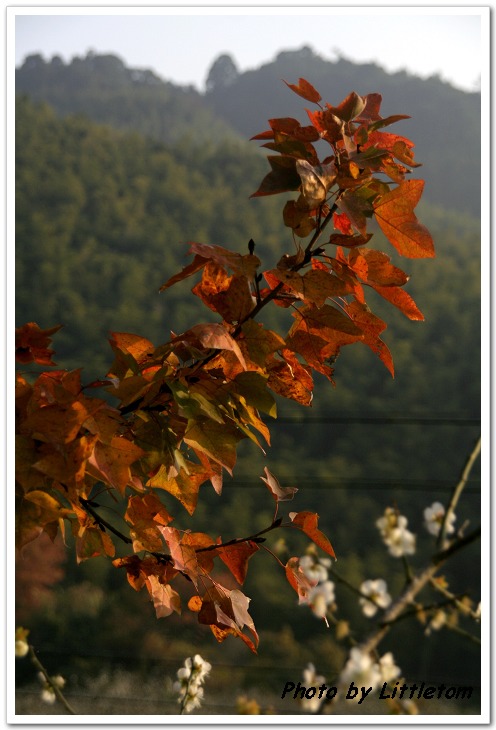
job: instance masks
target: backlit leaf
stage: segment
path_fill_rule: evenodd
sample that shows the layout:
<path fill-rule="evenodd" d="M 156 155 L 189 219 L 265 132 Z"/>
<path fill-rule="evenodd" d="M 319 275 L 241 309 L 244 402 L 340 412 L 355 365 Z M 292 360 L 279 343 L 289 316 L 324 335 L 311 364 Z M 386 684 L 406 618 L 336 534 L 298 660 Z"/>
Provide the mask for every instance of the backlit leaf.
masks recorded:
<path fill-rule="evenodd" d="M 407 292 L 398 287 L 380 286 L 374 285 L 374 289 L 384 298 L 395 306 L 407 317 L 412 320 L 423 321 L 424 317 L 422 313 L 418 308 L 413 299 Z"/>
<path fill-rule="evenodd" d="M 361 115 L 366 107 L 366 98 L 360 96 L 355 92 L 351 92 L 336 108 L 327 104 L 327 108 L 336 116 L 346 122 L 350 121 Z"/>
<path fill-rule="evenodd" d="M 108 534 L 96 527 L 83 527 L 80 531 L 76 538 L 75 548 L 78 563 L 94 557 L 105 556 L 113 557 L 115 553 L 115 548 L 111 539 Z"/>
<path fill-rule="evenodd" d="M 220 424 L 212 421 L 203 420 L 202 422 L 193 421 L 189 424 L 184 437 L 184 441 L 193 448 L 202 452 L 226 468 L 229 473 L 231 473 L 236 461 L 236 445 L 240 438 L 235 431 L 224 424 Z"/>
<path fill-rule="evenodd" d="M 194 258 L 192 262 L 185 266 L 182 271 L 172 276 L 160 287 L 159 292 L 165 291 L 166 289 L 198 272 L 200 270 L 206 265 L 208 258 L 197 254 Z"/>
<path fill-rule="evenodd" d="M 132 442 L 122 437 L 117 436 L 112 438 L 110 444 L 97 443 L 95 447 L 94 451 L 89 460 L 88 465 L 94 475 L 117 489 L 123 495 L 127 486 L 131 483 L 130 465 L 142 457 L 145 453 L 142 449 Z"/>
<path fill-rule="evenodd" d="M 296 487 L 281 487 L 281 486 L 277 478 L 271 473 L 267 467 L 264 468 L 265 476 L 260 478 L 268 487 L 276 503 L 284 501 L 289 501 L 293 499 L 295 494 L 298 490 Z"/>
<path fill-rule="evenodd" d="M 292 512 L 289 516 L 294 525 L 298 526 L 314 543 L 332 557 L 336 558 L 332 545 L 324 534 L 318 528 L 318 514 L 305 511 L 296 513 Z"/>
<path fill-rule="evenodd" d="M 302 185 L 302 194 L 309 209 L 313 210 L 322 204 L 327 196 L 327 192 L 336 180 L 336 169 L 334 163 L 324 164 L 313 166 L 306 160 L 296 160 L 296 169 L 301 179 Z"/>
<path fill-rule="evenodd" d="M 374 212 L 377 220 L 383 232 L 399 253 L 409 258 L 423 258 L 435 256 L 432 238 L 426 227 L 419 223 L 413 211 L 422 195 L 424 184 L 423 180 L 410 180 L 402 183 L 388 194 L 382 196 L 374 205 Z"/>
<path fill-rule="evenodd" d="M 303 366 L 289 349 L 284 349 L 281 354 L 282 358 L 281 360 L 274 358 L 268 366 L 269 377 L 268 384 L 273 391 L 283 397 L 288 398 L 306 406 L 311 404 L 313 396 L 313 380 L 310 374 L 308 367 Z"/>
<path fill-rule="evenodd" d="M 244 369 L 246 369 L 246 363 L 242 353 L 237 342 L 229 333 L 225 326 L 220 323 L 212 323 L 210 324 L 199 324 L 194 326 L 185 333 L 173 339 L 172 342 L 182 342 L 198 346 L 207 350 L 212 349 L 225 350 L 232 351 L 236 356 Z"/>
<path fill-rule="evenodd" d="M 352 319 L 361 329 L 363 333 L 363 341 L 381 360 L 394 378 L 394 368 L 392 356 L 390 351 L 386 344 L 380 339 L 379 334 L 386 329 L 386 324 L 369 310 L 367 306 L 357 301 L 346 304 L 346 310 Z"/>
<path fill-rule="evenodd" d="M 321 100 L 321 96 L 317 90 L 307 81 L 303 78 L 299 78 L 298 84 L 291 84 L 285 81 L 286 85 L 297 94 L 308 101 L 315 103 L 317 103 Z"/>
<path fill-rule="evenodd" d="M 245 541 L 231 545 L 227 545 L 219 550 L 218 554 L 220 558 L 226 565 L 240 584 L 244 583 L 246 577 L 248 565 L 248 560 L 259 550 L 259 546 L 254 541 Z"/>
<path fill-rule="evenodd" d="M 315 586 L 316 582 L 309 579 L 299 565 L 299 558 L 295 557 L 291 557 L 288 561 L 285 567 L 286 578 L 298 595 L 299 601 L 300 604 L 306 602 L 310 590 Z"/>
<path fill-rule="evenodd" d="M 201 280 L 192 290 L 208 307 L 219 314 L 226 322 L 237 323 L 245 318 L 255 306 L 255 300 L 251 293 L 248 279 L 244 276 L 227 276 L 226 271 L 216 263 L 211 261 L 205 266 Z"/>
<path fill-rule="evenodd" d="M 186 468 L 178 468 L 174 466 L 167 467 L 162 464 L 159 469 L 145 484 L 149 487 L 163 489 L 171 494 L 182 503 L 189 514 L 193 514 L 196 508 L 198 500 L 198 492 L 200 487 L 209 477 L 208 471 L 202 466 L 186 460 L 185 461 Z"/>
<path fill-rule="evenodd" d="M 188 576 L 196 587 L 198 586 L 199 572 L 199 567 L 195 549 L 189 545 L 183 543 L 181 532 L 175 528 L 162 526 L 157 526 L 169 548 L 170 553 L 175 569 Z"/>
<path fill-rule="evenodd" d="M 222 247 L 210 244 L 206 244 L 195 242 L 190 242 L 190 252 L 199 255 L 205 259 L 212 261 L 220 265 L 228 268 L 235 274 L 247 277 L 250 281 L 253 279 L 260 264 L 260 259 L 253 254 L 247 254 L 243 255 Z"/>
<path fill-rule="evenodd" d="M 157 618 L 167 617 L 174 612 L 181 614 L 181 600 L 179 594 L 168 583 L 164 584 L 160 582 L 156 575 L 150 575 L 147 580 L 147 587 L 152 598 Z"/>

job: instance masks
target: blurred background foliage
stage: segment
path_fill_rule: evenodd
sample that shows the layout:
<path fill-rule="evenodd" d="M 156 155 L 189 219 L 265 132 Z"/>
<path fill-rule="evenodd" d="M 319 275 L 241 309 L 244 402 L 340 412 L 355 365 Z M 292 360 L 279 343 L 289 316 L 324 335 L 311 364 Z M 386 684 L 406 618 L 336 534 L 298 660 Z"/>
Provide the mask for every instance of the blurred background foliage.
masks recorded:
<path fill-rule="evenodd" d="M 357 585 L 366 578 L 386 577 L 392 595 L 400 591 L 404 580 L 401 562 L 387 554 L 374 523 L 387 506 L 397 506 L 418 536 L 413 566 L 423 565 L 435 546 L 422 524 L 423 509 L 436 500 L 446 503 L 480 428 L 480 94 L 458 91 L 434 77 L 423 81 L 405 73 L 387 74 L 377 66 L 324 61 L 307 48 L 279 54 L 272 64 L 240 74 L 232 57 L 220 56 L 209 70 L 206 95 L 165 82 L 150 71 L 134 71 L 113 55 L 76 58 L 69 63 L 30 55 L 16 73 L 16 325 L 35 320 L 42 327 L 65 324 L 55 338 L 56 362 L 63 368 L 83 367 L 83 383 L 106 374 L 113 358 L 106 340 L 110 331 L 136 332 L 159 344 L 196 322 L 210 320 L 215 316 L 190 294 L 191 282 L 184 282 L 159 296 L 158 287 L 187 262 L 187 242 L 193 240 L 245 251 L 251 237 L 266 269 L 294 245 L 281 217 L 285 196 L 249 200 L 267 170 L 265 152 L 247 138 L 267 128 L 268 117 L 290 116 L 302 118 L 300 101 L 281 81 L 306 77 L 332 105 L 352 91 L 383 93 L 383 114 L 410 114 L 412 119 L 394 126 L 416 144 L 416 158 L 425 165 L 414 173 L 427 181 L 424 198 L 416 213 L 434 236 L 437 259 L 399 263 L 412 277 L 407 287 L 426 317 L 425 323 L 410 322 L 382 300 L 372 304 L 389 325 L 384 337 L 393 353 L 397 373 L 394 381 L 366 347 L 345 348 L 335 364 L 335 386 L 318 381 L 312 406 L 307 409 L 285 401 L 279 404 L 279 419 L 270 423 L 273 444 L 266 458 L 252 443 L 241 444 L 235 478 L 227 479 L 221 499 L 206 485 L 193 519 L 166 493 L 163 500 L 176 515 L 176 526 L 218 532 L 224 539 L 251 534 L 271 523 L 273 502 L 260 478 L 267 463 L 283 484 L 300 488 L 290 508 L 315 510 L 338 555 L 338 573 Z M 173 676 L 186 655 L 198 652 L 214 665 L 217 678 L 241 689 L 278 693 L 310 660 L 331 683 L 347 653 L 333 631 L 302 607 L 273 558 L 260 552 L 252 559 L 246 589 L 262 642 L 258 658 L 233 639 L 219 646 L 193 615 L 157 621 L 151 603 L 128 586 L 125 575 L 100 558 L 77 566 L 70 549 L 39 540 L 18 561 L 16 601 L 19 621 L 31 628 L 31 639 L 51 670 L 70 675 L 76 684 L 103 665 Z M 400 624 L 380 648 L 392 651 L 407 680 L 480 687 L 479 647 L 446 628 L 425 637 L 426 625 L 416 620 Z M 480 547 L 476 545 L 461 553 L 443 570 L 453 592 L 480 596 Z M 458 523 L 480 521 L 480 477 L 475 469 L 457 511 Z M 359 634 L 370 627 L 353 594 L 337 584 L 338 617 L 348 620 Z M 303 553 L 305 544 L 277 531 L 266 543 L 287 557 Z M 276 307 L 263 313 L 269 327 L 282 326 L 287 312 Z M 31 668 L 19 665 L 19 682 L 28 681 Z M 107 514 L 119 518 L 113 501 L 106 501 Z M 371 244 L 380 249 L 385 243 L 377 232 Z"/>

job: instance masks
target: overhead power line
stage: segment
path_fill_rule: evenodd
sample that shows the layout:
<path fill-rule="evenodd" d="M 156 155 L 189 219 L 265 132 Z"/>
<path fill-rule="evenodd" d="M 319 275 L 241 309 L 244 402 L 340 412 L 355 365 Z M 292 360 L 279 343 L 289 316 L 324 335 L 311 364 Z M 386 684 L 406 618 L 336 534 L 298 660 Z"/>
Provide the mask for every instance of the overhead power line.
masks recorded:
<path fill-rule="evenodd" d="M 372 424 L 417 425 L 440 426 L 458 426 L 456 427 L 480 426 L 481 418 L 454 417 L 420 416 L 357 416 L 283 416 L 277 417 L 276 422 L 283 423 L 289 423 L 305 425 L 311 423 L 361 424 Z"/>

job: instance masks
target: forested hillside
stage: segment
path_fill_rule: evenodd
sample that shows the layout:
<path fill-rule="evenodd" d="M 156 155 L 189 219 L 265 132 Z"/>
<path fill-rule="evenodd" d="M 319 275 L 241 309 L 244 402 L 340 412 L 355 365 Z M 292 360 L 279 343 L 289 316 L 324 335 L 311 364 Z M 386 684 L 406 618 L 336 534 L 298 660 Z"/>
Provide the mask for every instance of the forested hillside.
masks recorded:
<path fill-rule="evenodd" d="M 274 61 L 255 70 L 240 74 L 229 73 L 227 82 L 218 68 L 212 67 L 206 100 L 216 114 L 228 122 L 243 135 L 249 137 L 260 131 L 260 118 L 294 116 L 294 103 L 282 79 L 290 81 L 302 76 L 318 88 L 325 99 L 342 100 L 352 89 L 361 95 L 378 91 L 383 95 L 383 111 L 384 115 L 401 113 L 411 115 L 410 119 L 395 125 L 395 133 L 404 134 L 415 142 L 416 158 L 424 163 L 420 176 L 426 180 L 426 199 L 444 207 L 467 211 L 478 216 L 480 212 L 480 93 L 467 93 L 457 90 L 435 77 L 424 80 L 404 72 L 389 74 L 375 64 L 357 64 L 343 58 L 335 62 L 326 61 L 307 47 L 298 50 L 281 52 Z M 224 55 L 222 65 L 230 67 L 229 58 Z M 473 180 L 473 186 L 468 190 L 466 183 L 467 178 Z M 257 97 L 257 105 L 251 102 Z"/>
<path fill-rule="evenodd" d="M 67 64 L 31 57 L 17 73 L 16 142 L 16 322 L 36 321 L 43 327 L 64 324 L 54 343 L 60 367 L 84 367 L 83 383 L 104 375 L 113 358 L 106 340 L 109 331 L 139 332 L 157 344 L 194 323 L 214 317 L 190 295 L 191 283 L 186 282 L 160 295 L 159 286 L 185 264 L 188 240 L 231 247 L 245 253 L 251 237 L 266 269 L 289 247 L 290 233 L 281 220 L 282 203 L 278 198 L 249 199 L 268 169 L 257 143 L 243 139 L 267 128 L 267 117 L 295 116 L 292 97 L 280 80 L 307 76 L 336 104 L 353 88 L 359 93 L 382 92 L 385 113 L 409 113 L 414 119 L 403 122 L 424 166 L 415 175 L 428 180 L 425 201 L 416 212 L 434 236 L 437 259 L 399 263 L 412 277 L 407 287 L 425 316 L 425 322 L 411 322 L 383 301 L 390 327 L 384 335 L 396 363 L 395 380 L 365 346 L 341 354 L 335 364 L 336 387 L 320 382 L 311 409 L 280 403 L 268 460 L 280 479 L 304 491 L 306 507 L 320 512 L 322 529 L 331 537 L 344 573 L 351 580 L 363 580 L 371 569 L 387 577 L 397 565 L 386 565 L 374 521 L 393 502 L 411 517 L 412 530 L 422 532 L 422 509 L 436 499 L 445 500 L 480 429 L 480 347 L 479 96 L 458 92 L 434 78 L 424 82 L 401 73 L 389 76 L 375 66 L 359 66 L 343 60 L 329 64 L 306 50 L 280 54 L 275 62 L 253 72 L 238 74 L 233 63 L 210 74 L 207 95 L 167 84 L 150 72 L 135 73 L 113 57 L 90 57 Z M 98 642 L 100 652 L 155 658 L 157 645 L 170 652 L 170 625 L 157 627 L 151 610 L 144 638 L 137 633 L 136 611 L 142 611 L 144 598 L 116 585 L 117 576 L 85 566 L 83 572 L 102 593 L 99 608 L 83 622 L 72 616 L 67 592 L 57 593 L 60 611 L 48 610 L 37 618 L 40 637 L 51 635 L 76 654 L 83 640 Z M 265 629 L 268 655 L 284 674 L 283 661 L 295 666 L 340 654 L 332 633 L 301 607 L 297 621 L 292 593 L 267 565 L 246 590 L 253 599 L 253 615 Z M 222 499 L 209 492 L 188 526 L 233 524 L 233 531 L 246 534 L 270 521 L 272 504 L 260 502 L 260 476 L 267 461 L 251 443 L 242 448 L 235 480 L 227 482 Z M 424 628 L 419 622 L 418 634 L 404 632 L 397 659 L 412 677 L 427 673 L 445 680 L 446 668 L 458 661 L 459 644 L 433 639 L 419 663 L 412 660 L 413 650 Z M 457 558 L 453 589 L 478 591 L 477 547 Z M 178 655 L 205 640 L 210 655 L 221 656 L 208 635 L 190 629 L 173 649 Z M 480 485 L 474 473 L 463 514 L 475 523 L 479 518 Z M 467 677 L 456 676 L 457 683 L 477 681 L 478 654 L 463 644 Z M 342 599 L 343 609 L 363 623 L 355 596 Z M 64 587 L 72 586 L 76 569 L 68 567 Z M 274 308 L 273 327 L 287 311 Z M 259 658 L 242 659 L 256 672 Z M 234 662 L 244 650 L 234 647 L 229 657 Z M 246 669 L 246 686 L 257 679 Z M 263 680 L 278 686 L 279 674 Z"/>
<path fill-rule="evenodd" d="M 324 97 L 338 102 L 352 90 L 362 94 L 378 91 L 383 95 L 384 114 L 408 113 L 412 118 L 397 125 L 396 133 L 403 134 L 415 141 L 417 158 L 425 163 L 422 175 L 426 181 L 426 199 L 443 207 L 466 211 L 478 216 L 480 211 L 480 93 L 468 93 L 457 90 L 435 77 L 423 80 L 403 72 L 389 74 L 375 64 L 356 64 L 342 58 L 334 62 L 323 59 L 306 46 L 299 50 L 281 52 L 274 61 L 254 70 L 243 73 L 238 72 L 235 60 L 224 54 L 215 60 L 207 76 L 207 91 L 204 96 L 190 87 L 181 87 L 165 81 L 149 70 L 129 69 L 117 56 L 88 54 L 84 59 L 76 57 L 66 65 L 58 56 L 46 62 L 40 55 L 29 56 L 16 72 L 16 92 L 27 94 L 34 99 L 47 101 L 60 114 L 80 113 L 96 121 L 110 124 L 121 129 L 133 130 L 167 143 L 190 137 L 192 142 L 208 139 L 217 141 L 229 135 L 246 139 L 259 132 L 269 117 L 297 116 L 291 93 L 282 81 L 305 77 L 321 90 Z M 470 187 L 466 185 L 467 176 L 472 181 Z"/>

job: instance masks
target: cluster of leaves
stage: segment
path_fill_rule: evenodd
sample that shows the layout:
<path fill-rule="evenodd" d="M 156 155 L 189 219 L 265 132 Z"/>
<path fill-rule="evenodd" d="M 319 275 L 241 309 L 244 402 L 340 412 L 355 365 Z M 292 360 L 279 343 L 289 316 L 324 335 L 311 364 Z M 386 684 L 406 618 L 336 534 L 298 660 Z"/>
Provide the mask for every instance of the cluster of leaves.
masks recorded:
<path fill-rule="evenodd" d="M 82 386 L 80 370 L 42 372 L 32 384 L 24 373 L 17 374 L 16 408 L 17 416 L 17 544 L 20 549 L 44 531 L 53 539 L 69 523 L 75 542 L 78 561 L 101 555 L 112 558 L 114 566 L 124 568 L 133 589 L 147 588 L 159 618 L 181 612 L 182 602 L 177 588 L 189 596 L 188 609 L 198 614 L 199 623 L 209 625 L 218 641 L 235 634 L 255 652 L 259 639 L 248 609 L 249 599 L 242 591 L 223 584 L 215 573 L 217 557 L 241 586 L 245 580 L 249 559 L 264 546 L 265 533 L 282 525 L 301 531 L 333 558 L 333 547 L 318 527 L 318 514 L 292 511 L 286 524 L 278 514 L 279 502 L 293 498 L 296 489 L 282 486 L 267 468 L 263 479 L 276 503 L 272 524 L 256 534 L 228 539 L 169 526 L 174 519 L 158 496 L 164 491 L 176 498 L 191 516 L 197 505 L 200 486 L 209 481 L 220 496 L 225 472 L 233 474 L 239 441 L 249 438 L 260 448 L 270 443 L 270 432 L 261 414 L 276 417 L 276 395 L 307 405 L 311 404 L 314 372 L 332 379 L 334 362 L 342 346 L 360 341 L 370 347 L 393 375 L 392 354 L 379 336 L 387 325 L 367 307 L 364 287 L 370 287 L 413 320 L 423 317 L 403 286 L 409 278 L 383 253 L 368 247 L 367 219 L 374 217 L 390 242 L 402 255 L 413 258 L 434 256 L 432 238 L 413 213 L 424 183 L 404 180 L 411 167 L 415 167 L 411 141 L 378 130 L 404 117 L 379 117 L 381 96 L 350 94 L 339 106 L 321 105 L 319 93 L 302 78 L 297 85 L 288 86 L 319 109 L 308 113 L 311 124 L 303 128 L 295 119 L 270 119 L 270 130 L 256 136 L 279 155 L 268 156 L 271 168 L 254 197 L 295 190 L 300 194 L 284 206 L 284 223 L 292 229 L 296 252 L 283 256 L 275 268 L 262 272 L 252 239 L 245 255 L 214 245 L 191 243 L 192 262 L 162 285 L 161 291 L 201 271 L 193 293 L 221 318 L 218 322 L 196 325 L 157 347 L 144 336 L 114 332 L 109 340 L 116 359 L 104 379 Z M 60 326 L 44 330 L 30 322 L 16 331 L 16 355 L 19 362 L 54 366 L 50 339 Z M 100 517 L 97 493 L 105 489 L 125 501 L 126 534 Z M 287 333 L 277 333 L 255 320 L 270 302 L 292 310 L 293 321 Z M 312 587 L 294 556 L 282 568 L 302 602 Z M 115 407 L 89 393 L 103 387 L 116 403 Z M 132 554 L 116 557 L 115 537 L 132 549 Z M 320 162 L 314 143 L 321 141 L 331 153 Z M 326 240 L 324 230 L 332 224 L 334 230 Z"/>

